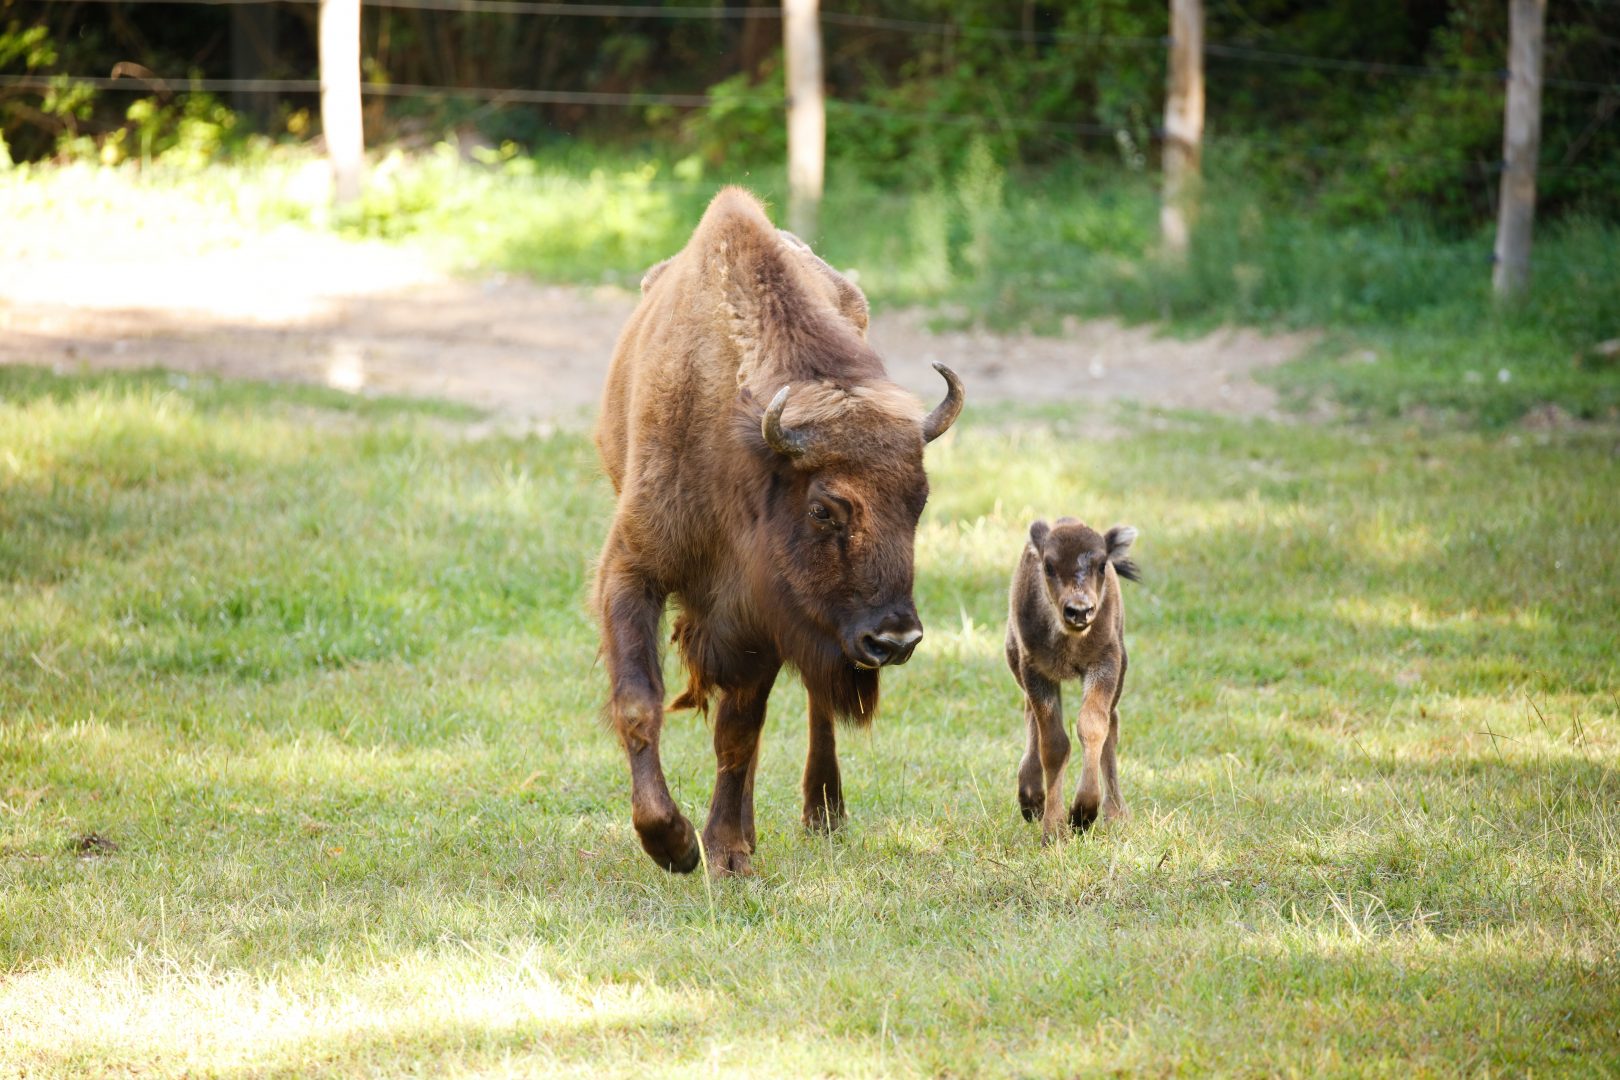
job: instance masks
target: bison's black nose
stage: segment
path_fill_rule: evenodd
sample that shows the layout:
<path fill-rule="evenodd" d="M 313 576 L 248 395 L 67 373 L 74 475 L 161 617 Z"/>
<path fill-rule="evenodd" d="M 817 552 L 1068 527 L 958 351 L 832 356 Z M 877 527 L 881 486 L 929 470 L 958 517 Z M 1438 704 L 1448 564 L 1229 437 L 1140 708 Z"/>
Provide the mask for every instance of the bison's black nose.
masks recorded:
<path fill-rule="evenodd" d="M 861 635 L 860 646 L 873 666 L 896 665 L 905 663 L 911 656 L 917 643 L 923 636 L 922 629 L 915 627 L 896 632 L 867 632 Z"/>
<path fill-rule="evenodd" d="M 1066 622 L 1075 629 L 1083 629 L 1090 623 L 1094 610 L 1094 606 L 1077 604 L 1073 602 L 1066 602 L 1063 606 L 1063 615 Z"/>

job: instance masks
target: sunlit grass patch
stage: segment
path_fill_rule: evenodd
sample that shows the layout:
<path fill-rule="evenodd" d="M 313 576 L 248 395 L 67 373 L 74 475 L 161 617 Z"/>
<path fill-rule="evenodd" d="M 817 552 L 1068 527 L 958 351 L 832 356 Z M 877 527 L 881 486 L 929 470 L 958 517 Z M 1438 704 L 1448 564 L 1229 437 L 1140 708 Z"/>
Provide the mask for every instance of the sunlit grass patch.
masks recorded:
<path fill-rule="evenodd" d="M 1618 465 L 1604 437 L 1570 432 L 1538 439 L 1392 426 L 1325 429 L 1119 412 L 1107 441 L 1078 437 L 1042 411 L 973 417 L 928 455 L 933 496 L 918 534 L 917 598 L 927 635 L 915 660 L 889 675 L 876 728 L 839 733 L 852 824 L 829 840 L 799 827 L 805 695 L 786 678 L 775 692 L 758 772 L 759 878 L 709 882 L 664 874 L 642 855 L 629 822 L 626 766 L 599 713 L 606 688 L 584 599 L 611 499 L 583 437 L 461 439 L 407 409 L 321 424 L 269 388 L 211 390 L 56 376 L 1 405 L 0 548 L 0 1069 L 50 1076 L 116 1072 L 891 1075 L 1122 1072 L 1599 1072 L 1615 1069 L 1620 701 L 1614 652 Z M 1121 779 L 1132 817 L 1052 849 L 1018 816 L 1012 782 L 1024 735 L 1020 699 L 1001 654 L 1007 583 L 1031 516 L 1136 524 L 1145 581 L 1126 587 L 1131 668 L 1122 704 Z M 713 782 L 712 734 L 698 717 L 672 713 L 663 745 L 675 798 L 699 819 Z"/>
<path fill-rule="evenodd" d="M 25 1020 L 9 1032 L 15 1058 L 94 1069 L 109 1058 L 160 1071 L 301 1070 L 347 1058 L 358 1065 L 385 1047 L 431 1058 L 469 1051 L 476 1058 L 559 1041 L 565 1044 L 683 1025 L 712 1007 L 709 995 L 642 984 L 589 985 L 551 974 L 560 965 L 553 953 L 535 948 L 494 955 L 473 947 L 450 947 L 435 953 L 406 953 L 367 971 L 344 994 L 332 994 L 320 970 L 307 967 L 263 975 L 167 961 L 161 956 L 133 959 L 107 967 L 57 968 L 22 974 L 0 990 L 0 1011 Z M 436 990 L 431 1008 L 420 993 L 429 985 Z"/>

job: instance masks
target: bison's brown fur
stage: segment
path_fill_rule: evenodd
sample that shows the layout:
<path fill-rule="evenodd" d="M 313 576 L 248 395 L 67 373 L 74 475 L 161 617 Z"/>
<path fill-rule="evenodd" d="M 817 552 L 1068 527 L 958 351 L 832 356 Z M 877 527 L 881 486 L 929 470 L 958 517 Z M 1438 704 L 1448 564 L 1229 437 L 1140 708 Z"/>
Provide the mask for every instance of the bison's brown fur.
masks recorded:
<path fill-rule="evenodd" d="M 914 529 L 928 493 L 922 462 L 924 442 L 947 428 L 960 408 L 960 384 L 946 371 L 952 394 L 929 416 L 891 381 L 865 338 L 867 305 L 859 290 L 791 235 L 774 230 L 757 200 L 737 188 L 718 194 L 683 252 L 647 272 L 641 302 L 622 333 L 607 378 L 596 441 L 619 500 L 598 567 L 595 599 L 611 686 L 610 714 L 631 761 L 633 821 L 647 853 L 670 870 L 691 871 L 699 858 L 694 831 L 670 797 L 658 754 L 664 693 L 657 631 L 667 599 L 679 606 L 674 633 L 690 682 L 674 706 L 713 707 L 717 781 L 703 843 L 717 872 L 747 873 L 754 842 L 752 783 L 766 699 L 781 666 L 797 668 L 809 690 L 811 739 L 805 778 L 805 823 L 832 828 L 844 818 L 832 724 L 836 717 L 868 722 L 878 702 L 878 666 L 907 659 L 921 630 L 911 598 Z"/>
<path fill-rule="evenodd" d="M 1006 660 L 1025 695 L 1026 749 L 1018 772 L 1018 800 L 1026 819 L 1041 818 L 1045 840 L 1056 840 L 1067 827 L 1084 830 L 1094 822 L 1100 806 L 1111 820 L 1126 813 L 1117 775 L 1118 710 L 1128 663 L 1124 639 L 1124 606 L 1118 578 L 1138 579 L 1137 566 L 1126 556 L 1137 532 L 1128 526 L 1117 526 L 1101 535 L 1074 518 L 1060 518 L 1053 527 L 1042 521 L 1033 522 L 1009 590 L 1009 622 L 1006 643 Z M 1083 745 L 1082 778 L 1065 824 L 1063 789 L 1070 742 L 1063 725 L 1061 683 L 1077 679 L 1082 682 L 1076 727 Z"/>

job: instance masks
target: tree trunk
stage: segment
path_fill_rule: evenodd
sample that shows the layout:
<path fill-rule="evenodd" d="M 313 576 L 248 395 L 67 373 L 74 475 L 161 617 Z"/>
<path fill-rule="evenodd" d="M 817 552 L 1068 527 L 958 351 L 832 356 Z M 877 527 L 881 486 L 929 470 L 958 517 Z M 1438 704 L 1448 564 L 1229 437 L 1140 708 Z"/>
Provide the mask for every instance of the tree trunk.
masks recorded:
<path fill-rule="evenodd" d="M 1161 235 L 1166 252 L 1176 258 L 1184 258 L 1189 246 L 1191 228 L 1196 218 L 1201 174 L 1201 144 L 1204 121 L 1204 89 L 1203 56 L 1204 20 L 1202 0 L 1171 0 L 1170 10 L 1171 36 L 1162 159 L 1164 189 L 1161 210 Z"/>
<path fill-rule="evenodd" d="M 784 0 L 784 19 L 789 167 L 789 229 L 811 244 L 815 240 L 824 181 L 825 119 L 821 40 L 819 28 L 819 0 Z"/>
<path fill-rule="evenodd" d="M 1542 67 L 1546 0 L 1510 0 L 1509 76 L 1505 107 L 1503 169 L 1500 188 L 1493 285 L 1499 300 L 1520 295 L 1528 287 L 1536 193 L 1536 174 L 1540 140 Z"/>
<path fill-rule="evenodd" d="M 361 112 L 360 47 L 360 0 L 320 0 L 319 29 L 319 58 L 322 128 L 334 181 L 334 205 L 342 207 L 358 199 L 361 192 L 364 146 Z"/>

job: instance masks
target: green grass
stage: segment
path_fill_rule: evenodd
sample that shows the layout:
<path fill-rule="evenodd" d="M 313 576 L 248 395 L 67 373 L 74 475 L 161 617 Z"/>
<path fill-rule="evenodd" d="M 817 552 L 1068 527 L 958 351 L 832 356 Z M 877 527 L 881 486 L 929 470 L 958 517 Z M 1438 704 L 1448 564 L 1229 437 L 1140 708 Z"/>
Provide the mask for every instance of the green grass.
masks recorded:
<path fill-rule="evenodd" d="M 1313 205 L 1309 191 L 1283 204 L 1231 162 L 1212 155 L 1207 203 L 1187 265 L 1169 266 L 1157 255 L 1157 180 L 1148 172 L 1096 165 L 1005 173 L 982 147 L 955 172 L 919 161 L 909 190 L 880 186 L 844 170 L 831 176 L 818 248 L 838 266 L 853 269 L 876 306 L 935 306 L 943 320 L 1061 331 L 1065 315 L 1110 316 L 1193 334 L 1222 323 L 1330 330 L 1323 348 L 1272 375 L 1290 402 L 1329 400 L 1360 417 L 1447 416 L 1497 429 L 1548 403 L 1575 417 L 1611 421 L 1620 416 L 1620 363 L 1595 348 L 1620 333 L 1620 230 L 1613 221 L 1575 214 L 1537 226 L 1533 291 L 1526 301 L 1502 308 L 1490 296 L 1490 222 L 1469 233 L 1441 232 L 1396 206 L 1376 221 L 1344 222 Z M 41 244 L 73 233 L 92 211 L 118 223 L 166 224 L 163 243 L 221 244 L 258 229 L 295 225 L 337 228 L 350 235 L 410 243 L 460 270 L 513 270 L 545 280 L 634 287 L 646 268 L 680 248 L 720 183 L 746 183 L 781 208 L 787 191 L 781 169 L 704 169 L 699 163 L 572 145 L 531 157 L 481 149 L 473 162 L 443 144 L 422 155 L 386 154 L 374 167 L 361 208 L 334 221 L 326 212 L 327 176 L 319 161 L 292 147 L 246 163 L 185 171 L 22 168 L 0 173 L 0 193 Z"/>
<path fill-rule="evenodd" d="M 1620 1015 L 1620 706 L 1616 660 L 1620 464 L 1611 434 L 1509 435 L 1391 425 L 1319 429 L 1121 412 L 1117 439 L 1092 442 L 1063 411 L 976 411 L 928 456 L 934 494 L 918 539 L 918 601 L 929 635 L 913 664 L 892 674 L 875 731 L 843 735 L 850 827 L 829 841 L 797 826 L 804 704 L 796 686 L 777 687 L 760 770 L 760 878 L 713 882 L 659 872 L 634 842 L 620 751 L 597 719 L 605 688 L 582 598 L 611 502 L 584 437 L 465 440 L 408 411 L 318 423 L 319 404 L 264 387 L 212 389 L 147 377 L 87 379 L 0 370 L 0 1074 L 1032 1075 L 1091 1073 L 1616 1074 Z M 1139 525 L 1146 583 L 1128 594 L 1132 672 L 1123 705 L 1122 776 L 1133 819 L 1051 850 L 1017 816 L 1012 779 L 1022 737 L 1017 692 L 999 657 L 1006 578 L 1030 516 L 1063 512 Z M 702 721 L 679 713 L 667 729 L 666 760 L 678 800 L 699 815 L 711 790 L 712 758 Z"/>

